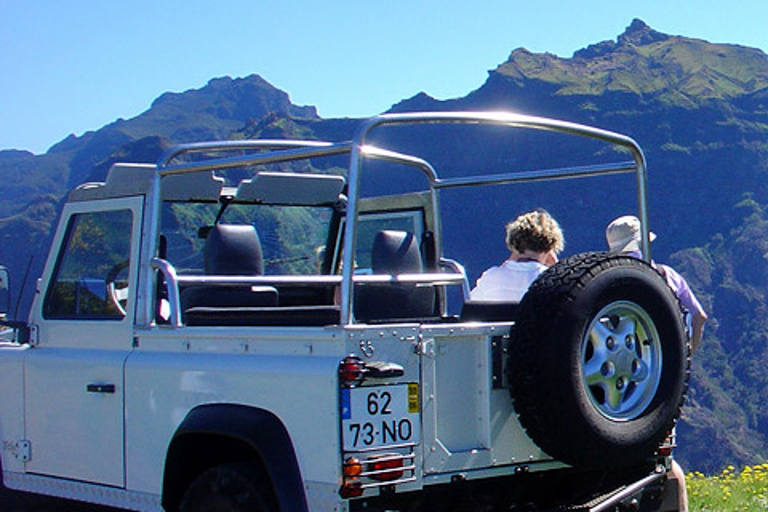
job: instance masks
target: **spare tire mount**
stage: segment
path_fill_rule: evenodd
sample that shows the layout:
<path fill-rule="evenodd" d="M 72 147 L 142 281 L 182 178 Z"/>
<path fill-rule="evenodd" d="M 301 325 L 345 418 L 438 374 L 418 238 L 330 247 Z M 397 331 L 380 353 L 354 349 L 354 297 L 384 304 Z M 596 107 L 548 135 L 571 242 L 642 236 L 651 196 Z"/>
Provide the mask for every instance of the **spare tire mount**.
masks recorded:
<path fill-rule="evenodd" d="M 680 413 L 687 388 L 690 355 L 681 312 L 676 298 L 662 277 L 648 263 L 634 258 L 603 253 L 584 253 L 562 260 L 542 274 L 523 297 L 512 333 L 507 369 L 514 406 L 527 433 L 544 451 L 556 458 L 573 465 L 627 466 L 646 459 L 668 435 Z"/>

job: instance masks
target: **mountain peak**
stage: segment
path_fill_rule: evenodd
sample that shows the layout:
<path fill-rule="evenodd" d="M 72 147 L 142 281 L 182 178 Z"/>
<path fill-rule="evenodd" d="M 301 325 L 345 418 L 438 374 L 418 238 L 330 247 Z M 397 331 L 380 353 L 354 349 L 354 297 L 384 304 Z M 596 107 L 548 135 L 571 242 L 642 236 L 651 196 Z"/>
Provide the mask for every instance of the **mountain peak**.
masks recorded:
<path fill-rule="evenodd" d="M 609 40 L 591 45 L 584 49 L 579 50 L 574 53 L 574 57 L 585 59 L 590 59 L 602 56 L 615 51 L 620 48 L 630 48 L 643 46 L 658 42 L 670 40 L 672 36 L 660 32 L 653 29 L 640 19 L 635 18 L 622 34 L 620 34 L 615 42 Z"/>
<path fill-rule="evenodd" d="M 656 99 L 664 103 L 689 108 L 703 101 L 750 95 L 768 88 L 768 57 L 760 50 L 733 45 L 710 43 L 702 40 L 664 34 L 653 29 L 639 19 L 634 19 L 624 32 L 615 41 L 607 40 L 575 52 L 572 58 L 563 58 L 550 54 L 536 54 L 523 49 L 514 50 L 508 60 L 491 73 L 493 79 L 500 78 L 510 85 L 520 87 L 531 81 L 546 83 L 559 96 L 598 96 L 612 92 L 634 95 L 644 101 Z"/>
<path fill-rule="evenodd" d="M 219 77 L 210 79 L 206 85 L 197 89 L 191 89 L 181 93 L 166 92 L 153 102 L 151 111 L 146 112 L 169 110 L 173 111 L 179 109 L 187 112 L 190 108 L 196 108 L 206 114 L 212 114 L 220 118 L 237 121 L 241 124 L 250 118 L 259 118 L 273 110 L 297 117 L 314 119 L 318 117 L 314 106 L 301 107 L 291 104 L 288 94 L 276 88 L 256 73 L 243 78 Z M 176 116 L 178 112 L 171 112 L 171 116 Z"/>
<path fill-rule="evenodd" d="M 671 36 L 654 30 L 641 20 L 636 17 L 627 28 L 624 33 L 618 37 L 618 44 L 630 44 L 638 46 L 644 45 L 656 42 L 668 40 Z"/>

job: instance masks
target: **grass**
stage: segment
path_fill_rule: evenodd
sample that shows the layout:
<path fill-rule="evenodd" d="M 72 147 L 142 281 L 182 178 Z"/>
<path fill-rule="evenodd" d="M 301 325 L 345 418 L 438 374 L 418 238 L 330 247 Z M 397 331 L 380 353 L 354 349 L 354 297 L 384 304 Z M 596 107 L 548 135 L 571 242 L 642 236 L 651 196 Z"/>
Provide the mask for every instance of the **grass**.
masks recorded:
<path fill-rule="evenodd" d="M 728 512 L 757 511 L 768 510 L 768 463 L 759 465 L 747 466 L 739 471 L 733 466 L 726 467 L 720 474 L 712 476 L 706 476 L 698 472 L 689 473 L 686 477 L 687 483 L 690 512 Z"/>

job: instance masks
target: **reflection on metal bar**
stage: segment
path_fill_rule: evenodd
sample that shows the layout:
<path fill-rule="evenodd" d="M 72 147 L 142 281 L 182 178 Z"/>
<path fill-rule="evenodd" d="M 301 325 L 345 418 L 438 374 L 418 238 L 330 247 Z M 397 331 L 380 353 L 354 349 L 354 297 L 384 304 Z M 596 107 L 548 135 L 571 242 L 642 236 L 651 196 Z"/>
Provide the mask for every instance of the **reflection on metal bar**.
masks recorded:
<path fill-rule="evenodd" d="M 439 263 L 442 268 L 446 268 L 456 274 L 463 276 L 462 289 L 462 297 L 465 302 L 470 299 L 470 287 L 466 272 L 465 267 L 455 260 L 446 258 L 441 258 Z"/>
<path fill-rule="evenodd" d="M 327 276 L 314 275 L 306 276 L 272 275 L 268 276 L 224 276 L 208 275 L 180 276 L 176 275 L 175 279 L 177 283 L 191 285 L 237 286 L 248 285 L 301 285 L 310 286 L 337 285 L 341 283 L 342 279 L 341 275 Z M 392 275 L 384 274 L 362 274 L 353 276 L 353 282 L 357 284 L 374 284 L 391 283 L 437 285 L 459 283 L 465 280 L 464 274 L 426 273 Z"/>
<path fill-rule="evenodd" d="M 432 184 L 438 180 L 436 170 L 425 160 L 417 157 L 396 152 L 369 145 L 361 147 L 361 152 L 364 156 L 417 167 L 422 169 Z"/>
<path fill-rule="evenodd" d="M 168 299 L 170 307 L 170 315 L 169 322 L 172 327 L 182 327 L 181 314 L 180 296 L 177 277 L 175 269 L 172 264 L 165 260 L 160 258 L 152 258 L 150 264 L 152 268 L 159 271 L 163 274 L 168 295 Z"/>
<path fill-rule="evenodd" d="M 630 161 L 617 163 L 550 169 L 517 172 L 460 178 L 440 179 L 435 184 L 435 188 L 442 189 L 488 185 L 497 185 L 583 177 L 588 177 L 637 172 L 637 163 Z"/>
<path fill-rule="evenodd" d="M 177 145 L 172 147 L 163 154 L 158 161 L 158 168 L 162 169 L 170 165 L 173 160 L 184 154 L 215 152 L 223 152 L 252 150 L 282 150 L 298 148 L 320 148 L 332 146 L 333 144 L 329 142 L 304 140 L 276 140 L 258 139 L 256 140 L 222 141 L 201 142 Z"/>
<path fill-rule="evenodd" d="M 364 143 L 369 133 L 377 126 L 389 125 L 444 124 L 448 123 L 497 125 L 533 129 L 563 133 L 587 137 L 630 148 L 634 154 L 641 154 L 640 148 L 634 140 L 624 135 L 617 133 L 593 127 L 565 121 L 501 111 L 495 112 L 425 112 L 413 113 L 385 114 L 371 118 L 362 124 L 358 130 L 355 140 Z"/>
<path fill-rule="evenodd" d="M 666 469 L 659 465 L 654 473 L 628 486 L 611 497 L 607 500 L 589 509 L 589 512 L 607 512 L 615 509 L 625 500 L 640 492 L 652 483 L 663 478 L 666 474 Z"/>
<path fill-rule="evenodd" d="M 251 165 L 260 165 L 283 162 L 300 159 L 329 156 L 350 152 L 350 143 L 336 144 L 326 143 L 318 147 L 301 147 L 270 152 L 204 160 L 199 162 L 180 163 L 175 165 L 159 166 L 159 174 L 163 176 L 216 169 L 228 169 Z"/>

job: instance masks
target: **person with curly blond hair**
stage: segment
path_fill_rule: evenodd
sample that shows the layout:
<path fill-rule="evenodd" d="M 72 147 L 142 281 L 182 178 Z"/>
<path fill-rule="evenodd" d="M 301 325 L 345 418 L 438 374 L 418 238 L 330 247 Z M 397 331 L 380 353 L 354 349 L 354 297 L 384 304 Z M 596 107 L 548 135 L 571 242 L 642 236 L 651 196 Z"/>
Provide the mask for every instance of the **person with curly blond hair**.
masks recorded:
<path fill-rule="evenodd" d="M 470 299 L 476 301 L 496 301 L 515 302 L 520 301 L 530 285 L 541 273 L 558 260 L 558 254 L 564 249 L 564 236 L 558 223 L 547 211 L 538 209 L 521 215 L 506 226 L 506 244 L 510 252 L 510 257 L 500 265 L 489 268 L 480 277 L 470 295 Z"/>

